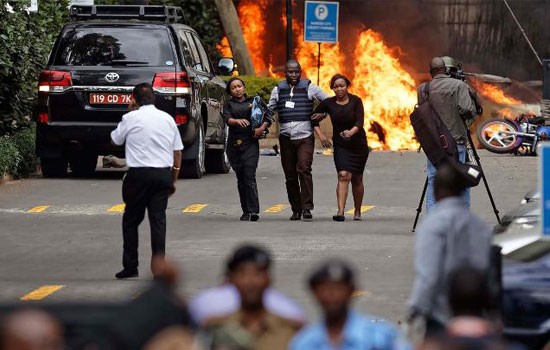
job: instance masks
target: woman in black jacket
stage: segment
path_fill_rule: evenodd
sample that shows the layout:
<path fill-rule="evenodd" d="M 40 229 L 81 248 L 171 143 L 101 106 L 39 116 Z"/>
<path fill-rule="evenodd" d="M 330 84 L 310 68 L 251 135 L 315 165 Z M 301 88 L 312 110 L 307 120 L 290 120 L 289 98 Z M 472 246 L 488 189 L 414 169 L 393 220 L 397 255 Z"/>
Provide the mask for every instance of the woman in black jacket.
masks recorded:
<path fill-rule="evenodd" d="M 237 176 L 239 196 L 243 213 L 240 218 L 241 221 L 257 221 L 259 218 L 259 204 L 256 177 L 256 170 L 258 165 L 259 155 L 259 140 L 271 124 L 272 120 L 265 114 L 261 124 L 254 128 L 251 117 L 253 98 L 246 95 L 245 84 L 239 77 L 233 77 L 227 82 L 226 89 L 231 98 L 225 103 L 222 116 L 225 122 L 229 127 L 229 132 L 227 148 L 227 154 L 231 165 Z"/>

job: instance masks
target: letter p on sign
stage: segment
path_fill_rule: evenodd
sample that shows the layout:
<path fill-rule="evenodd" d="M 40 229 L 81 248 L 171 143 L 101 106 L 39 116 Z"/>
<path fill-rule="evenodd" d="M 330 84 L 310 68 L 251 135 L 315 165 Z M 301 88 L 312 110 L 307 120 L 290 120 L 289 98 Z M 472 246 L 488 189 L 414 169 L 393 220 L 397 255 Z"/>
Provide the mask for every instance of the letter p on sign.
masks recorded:
<path fill-rule="evenodd" d="M 315 9 L 315 15 L 317 19 L 321 21 L 326 19 L 328 15 L 328 9 L 326 5 L 322 4 L 319 4 Z"/>

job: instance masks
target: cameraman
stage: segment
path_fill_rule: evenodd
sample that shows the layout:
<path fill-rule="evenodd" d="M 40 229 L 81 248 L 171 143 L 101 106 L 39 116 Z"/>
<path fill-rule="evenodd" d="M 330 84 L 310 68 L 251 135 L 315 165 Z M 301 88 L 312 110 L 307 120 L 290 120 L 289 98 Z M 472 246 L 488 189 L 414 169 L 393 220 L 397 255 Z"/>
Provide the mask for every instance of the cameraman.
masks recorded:
<path fill-rule="evenodd" d="M 467 151 L 466 146 L 467 140 L 467 132 L 464 121 L 476 117 L 476 106 L 469 92 L 469 88 L 467 84 L 459 79 L 451 77 L 450 72 L 451 65 L 454 60 L 450 59 L 448 68 L 445 61 L 442 57 L 433 57 L 430 63 L 430 72 L 432 79 L 429 86 L 430 92 L 426 91 L 426 83 L 421 84 L 418 88 L 418 105 L 427 99 L 429 92 L 429 100 L 431 105 L 437 113 L 457 143 L 460 162 L 466 163 L 467 159 Z M 432 163 L 428 160 L 427 165 L 428 189 L 427 187 L 426 201 L 427 213 L 435 206 L 435 200 L 433 186 L 436 169 Z M 465 205 L 468 209 L 470 205 L 469 188 L 464 190 L 462 197 Z"/>

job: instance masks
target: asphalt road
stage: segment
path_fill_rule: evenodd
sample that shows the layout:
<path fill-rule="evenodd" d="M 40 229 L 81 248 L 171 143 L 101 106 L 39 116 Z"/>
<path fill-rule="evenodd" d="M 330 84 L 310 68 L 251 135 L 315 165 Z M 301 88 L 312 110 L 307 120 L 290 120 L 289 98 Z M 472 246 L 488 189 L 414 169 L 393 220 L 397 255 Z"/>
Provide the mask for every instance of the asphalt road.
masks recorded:
<path fill-rule="evenodd" d="M 303 281 L 314 264 L 327 257 L 342 257 L 355 264 L 360 280 L 356 301 L 358 309 L 395 321 L 402 318 L 406 310 L 405 303 L 412 284 L 414 235 L 411 229 L 425 177 L 425 157 L 415 152 L 372 152 L 365 175 L 366 193 L 364 204 L 372 207 L 364 213 L 362 222 L 347 221 L 342 223 L 333 222 L 336 177 L 332 157 L 316 153 L 314 161 L 315 210 L 313 222 L 290 222 L 283 176 L 279 158 L 262 155 L 257 176 L 262 210 L 260 222 L 239 222 L 240 210 L 234 173 L 223 175 L 208 175 L 199 180 L 179 180 L 176 195 L 170 199 L 168 213 L 167 255 L 181 266 L 183 273 L 180 290 L 185 297 L 219 282 L 224 261 L 233 248 L 243 242 L 255 242 L 268 247 L 274 256 L 274 282 L 276 287 L 301 302 L 312 319 L 316 309 Z M 149 268 L 150 250 L 148 222 L 142 224 L 140 240 L 140 278 L 118 282 L 113 276 L 121 267 L 121 189 L 122 171 L 102 170 L 92 179 L 48 179 L 36 178 L 0 184 L 0 303 L 16 302 L 22 298 L 38 300 L 24 302 L 101 301 L 127 300 L 144 288 L 151 279 Z M 480 151 L 484 168 L 499 210 L 503 213 L 515 207 L 526 192 L 536 187 L 537 179 L 537 157 L 500 156 Z M 480 185 L 472 191 L 472 209 L 491 225 L 496 223 L 485 189 Z M 352 209 L 350 197 L 347 208 Z"/>

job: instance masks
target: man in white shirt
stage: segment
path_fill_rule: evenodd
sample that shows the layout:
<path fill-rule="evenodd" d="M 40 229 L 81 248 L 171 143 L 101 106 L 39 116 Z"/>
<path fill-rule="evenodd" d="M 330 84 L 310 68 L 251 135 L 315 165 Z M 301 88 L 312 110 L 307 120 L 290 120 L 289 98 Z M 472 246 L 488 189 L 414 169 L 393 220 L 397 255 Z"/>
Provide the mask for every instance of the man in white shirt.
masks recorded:
<path fill-rule="evenodd" d="M 138 227 L 143 220 L 147 208 L 151 231 L 152 256 L 164 256 L 165 252 L 166 220 L 166 212 L 168 197 L 174 193 L 176 189 L 175 185 L 180 171 L 183 145 L 180 135 L 174 120 L 170 115 L 155 108 L 153 91 L 150 84 L 143 83 L 136 86 L 133 91 L 134 102 L 130 109 L 138 108 L 125 114 L 115 130 L 111 134 L 112 143 L 119 146 L 125 144 L 126 161 L 129 169 L 124 177 L 122 192 L 125 209 L 123 216 L 123 270 L 115 275 L 117 279 L 129 278 L 138 276 Z"/>

